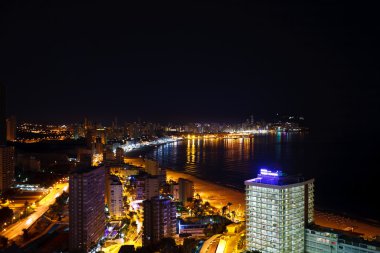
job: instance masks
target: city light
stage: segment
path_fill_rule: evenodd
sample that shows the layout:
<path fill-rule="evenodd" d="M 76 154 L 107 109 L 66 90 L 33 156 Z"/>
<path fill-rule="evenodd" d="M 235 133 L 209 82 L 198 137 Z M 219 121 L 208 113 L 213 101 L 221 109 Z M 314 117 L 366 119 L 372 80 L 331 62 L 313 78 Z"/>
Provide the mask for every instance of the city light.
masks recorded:
<path fill-rule="evenodd" d="M 275 171 L 275 172 L 265 169 L 260 169 L 260 175 L 269 176 L 279 177 L 283 175 L 282 171 Z"/>
<path fill-rule="evenodd" d="M 31 225 L 33 221 L 33 219 L 32 218 L 28 218 L 26 222 L 26 225 Z"/>

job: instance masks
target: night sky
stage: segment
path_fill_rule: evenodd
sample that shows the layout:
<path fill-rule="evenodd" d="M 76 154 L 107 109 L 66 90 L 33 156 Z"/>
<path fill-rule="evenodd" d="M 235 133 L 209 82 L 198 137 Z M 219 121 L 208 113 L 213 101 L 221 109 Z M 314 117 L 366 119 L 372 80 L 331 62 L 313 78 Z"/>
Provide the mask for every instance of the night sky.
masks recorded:
<path fill-rule="evenodd" d="M 312 128 L 343 128 L 348 132 L 370 127 L 376 129 L 379 122 L 379 63 L 377 51 L 379 44 L 376 38 L 379 32 L 377 7 L 367 5 L 353 5 L 331 1 L 317 1 L 313 3 L 278 3 L 267 1 L 218 1 L 214 3 L 206 1 L 157 1 L 153 3 L 142 1 L 138 4 L 113 5 L 106 1 L 88 4 L 69 4 L 65 1 L 31 1 L 27 4 L 22 4 L 18 1 L 2 1 L 0 5 L 0 78 L 8 88 L 8 114 L 15 114 L 19 120 L 30 120 L 44 122 L 70 122 L 81 121 L 85 115 L 94 120 L 110 121 L 116 116 L 121 120 L 186 121 L 242 121 L 251 114 L 259 118 L 268 118 L 277 113 L 303 114 Z"/>

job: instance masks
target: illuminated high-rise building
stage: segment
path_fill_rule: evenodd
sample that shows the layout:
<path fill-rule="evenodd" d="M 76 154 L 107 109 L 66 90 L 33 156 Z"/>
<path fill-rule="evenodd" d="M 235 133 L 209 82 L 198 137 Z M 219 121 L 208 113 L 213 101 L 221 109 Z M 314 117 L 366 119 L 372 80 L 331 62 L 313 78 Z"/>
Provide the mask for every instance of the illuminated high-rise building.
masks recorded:
<path fill-rule="evenodd" d="M 70 252 L 89 252 L 92 247 L 96 245 L 100 238 L 104 235 L 105 225 L 105 171 L 104 167 L 83 167 L 75 171 L 70 175 L 69 184 L 69 246 Z"/>
<path fill-rule="evenodd" d="M 287 176 L 280 171 L 273 172 L 262 168 L 257 178 L 245 181 L 246 189 L 246 223 L 247 229 L 246 238 L 247 250 L 251 251 L 255 250 L 264 253 L 286 252 L 299 253 L 304 252 L 305 246 L 305 225 L 314 221 L 314 179 L 305 181 L 300 177 L 295 177 Z"/>
<path fill-rule="evenodd" d="M 111 175 L 109 175 L 109 180 L 107 180 L 107 202 L 110 215 L 114 217 L 119 217 L 123 216 L 123 188 L 122 184 L 117 176 Z"/>
<path fill-rule="evenodd" d="M 145 176 L 139 177 L 137 178 L 136 183 L 136 200 L 148 200 L 154 197 L 159 196 L 160 190 L 160 182 L 159 177 L 155 176 L 149 176 L 143 175 Z"/>
<path fill-rule="evenodd" d="M 176 207 L 175 203 L 168 199 L 158 196 L 143 202 L 144 211 L 143 232 L 143 246 L 147 246 L 159 242 L 163 238 L 170 237 L 174 236 L 176 231 Z"/>

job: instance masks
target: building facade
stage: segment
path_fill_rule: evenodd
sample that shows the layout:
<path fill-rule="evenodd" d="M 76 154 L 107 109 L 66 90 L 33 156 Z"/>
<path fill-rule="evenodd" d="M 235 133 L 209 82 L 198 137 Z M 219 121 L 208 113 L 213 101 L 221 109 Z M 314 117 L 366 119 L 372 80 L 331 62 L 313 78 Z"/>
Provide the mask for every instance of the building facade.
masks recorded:
<path fill-rule="evenodd" d="M 247 250 L 253 251 L 255 250 L 266 253 L 282 252 L 303 253 L 305 248 L 305 224 L 313 222 L 314 206 L 314 191 L 313 180 L 304 181 L 302 178 L 285 176 L 281 171 L 273 172 L 262 168 L 257 178 L 245 181 L 246 189 L 246 221 L 247 231 L 246 238 Z"/>
<path fill-rule="evenodd" d="M 86 167 L 76 170 L 70 175 L 69 182 L 69 246 L 70 252 L 89 252 L 91 248 L 95 246 L 104 233 L 105 227 L 105 171 L 104 167 Z"/>
<path fill-rule="evenodd" d="M 176 208 L 175 203 L 170 201 L 170 199 L 159 197 L 154 197 L 149 200 L 145 200 L 143 203 L 144 210 L 143 233 L 143 246 L 147 246 L 159 242 L 162 238 L 174 236 L 176 232 Z"/>
<path fill-rule="evenodd" d="M 16 130 L 17 132 L 16 120 L 15 116 L 12 116 L 6 119 L 6 135 L 7 141 L 16 141 Z"/>
<path fill-rule="evenodd" d="M 8 190 L 12 185 L 14 181 L 15 163 L 14 147 L 10 146 L 0 146 L 0 192 L 3 192 Z"/>
<path fill-rule="evenodd" d="M 187 204 L 189 199 L 194 197 L 194 183 L 191 181 L 183 178 L 179 178 L 178 181 L 178 186 L 179 190 L 178 193 L 178 197 L 179 201 L 183 203 L 185 205 Z"/>
<path fill-rule="evenodd" d="M 174 184 L 174 183 L 170 185 L 170 193 L 175 201 L 178 201 L 179 199 L 179 184 L 177 183 Z"/>
<path fill-rule="evenodd" d="M 380 253 L 380 242 L 371 241 L 366 241 L 358 236 L 356 235 L 349 235 L 349 232 L 343 231 L 338 231 L 328 228 L 321 227 L 317 226 L 309 226 L 305 231 L 305 253 L 322 253 L 326 252 L 331 253 Z"/>
<path fill-rule="evenodd" d="M 110 178 L 108 182 L 109 186 L 107 188 L 108 190 L 107 194 L 108 206 L 110 214 L 113 217 L 120 217 L 124 215 L 123 210 L 124 212 L 123 203 L 123 188 L 122 184 L 117 176 L 110 175 Z"/>
<path fill-rule="evenodd" d="M 160 185 L 160 181 L 158 177 L 156 175 L 155 177 L 151 176 L 145 176 L 138 178 L 136 181 L 136 200 L 148 200 L 159 195 Z"/>

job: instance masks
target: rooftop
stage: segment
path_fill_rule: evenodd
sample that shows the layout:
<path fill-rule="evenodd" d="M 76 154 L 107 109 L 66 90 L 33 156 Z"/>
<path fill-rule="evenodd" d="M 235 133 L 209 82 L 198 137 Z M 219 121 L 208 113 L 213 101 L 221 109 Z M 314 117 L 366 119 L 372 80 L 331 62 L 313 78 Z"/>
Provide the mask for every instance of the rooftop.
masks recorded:
<path fill-rule="evenodd" d="M 262 184 L 263 185 L 284 186 L 302 183 L 307 181 L 301 176 L 289 176 L 282 172 L 283 171 L 276 170 L 278 171 L 273 171 L 266 169 L 262 168 L 264 169 L 260 169 L 260 174 L 258 174 L 257 178 L 252 179 L 248 180 L 245 181 L 245 185 L 258 185 Z"/>
<path fill-rule="evenodd" d="M 103 166 L 82 166 L 84 167 L 79 167 L 72 171 L 73 174 L 82 174 L 90 172 Z"/>
<path fill-rule="evenodd" d="M 122 183 L 121 183 L 119 178 L 118 177 L 114 175 L 110 175 L 110 184 L 113 185 L 122 185 Z"/>

